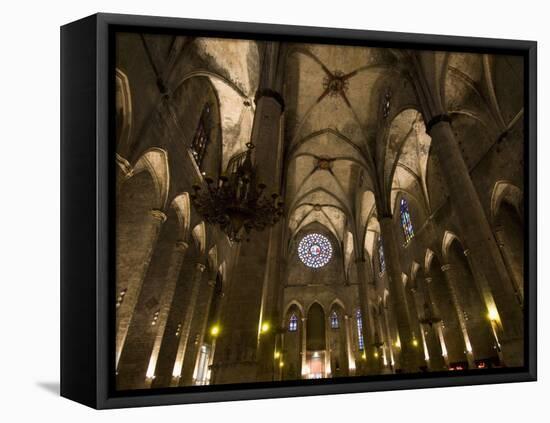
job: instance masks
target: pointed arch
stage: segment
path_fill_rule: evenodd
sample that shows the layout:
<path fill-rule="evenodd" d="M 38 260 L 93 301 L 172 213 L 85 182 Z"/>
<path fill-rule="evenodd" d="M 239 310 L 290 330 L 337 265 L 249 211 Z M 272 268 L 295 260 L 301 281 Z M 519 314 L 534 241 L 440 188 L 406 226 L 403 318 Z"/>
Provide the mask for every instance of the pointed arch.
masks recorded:
<path fill-rule="evenodd" d="M 506 180 L 500 180 L 495 183 L 491 196 L 491 220 L 494 221 L 503 200 L 507 200 L 516 210 L 520 216 L 522 215 L 523 201 L 523 193 L 517 186 Z"/>
<path fill-rule="evenodd" d="M 121 69 L 117 68 L 115 69 L 116 87 L 116 103 L 117 147 L 124 151 L 128 151 L 130 146 L 129 143 L 131 135 L 133 114 L 132 105 L 132 100 L 129 80 L 126 74 Z"/>
<path fill-rule="evenodd" d="M 417 282 L 416 277 L 418 272 L 421 268 L 420 264 L 415 261 L 414 260 L 411 264 L 410 279 L 411 283 L 413 286 L 417 286 Z"/>
<path fill-rule="evenodd" d="M 339 198 L 334 194 L 323 187 L 317 187 L 313 188 L 300 196 L 300 197 L 296 198 L 291 205 L 289 215 L 291 215 L 294 210 L 303 202 L 301 201 L 305 199 L 309 196 L 318 192 L 321 192 L 325 194 L 329 197 L 335 200 L 338 205 L 341 206 L 347 216 L 352 216 L 351 210 L 348 206 L 345 201 Z"/>
<path fill-rule="evenodd" d="M 342 300 L 338 298 L 336 298 L 330 303 L 329 310 L 332 310 L 334 306 L 339 306 L 344 312 L 347 310 Z"/>
<path fill-rule="evenodd" d="M 435 255 L 433 251 L 432 250 L 428 248 L 426 251 L 424 261 L 424 267 L 425 273 L 429 273 L 432 261 Z"/>
<path fill-rule="evenodd" d="M 133 176 L 145 171 L 149 172 L 154 182 L 158 198 L 157 203 L 158 209 L 164 209 L 166 205 L 169 191 L 170 174 L 169 170 L 168 153 L 163 149 L 155 147 L 146 151 L 137 161 L 133 169 Z"/>
<path fill-rule="evenodd" d="M 192 231 L 193 237 L 198 247 L 201 254 L 205 254 L 206 244 L 206 230 L 205 225 L 203 221 L 202 221 L 196 225 L 193 229 Z"/>
<path fill-rule="evenodd" d="M 217 245 L 215 245 L 209 250 L 208 255 L 208 259 L 209 267 L 212 269 L 216 269 L 218 265 L 217 266 L 218 258 L 218 252 Z"/>
<path fill-rule="evenodd" d="M 298 300 L 294 299 L 290 301 L 285 308 L 285 312 L 284 312 L 283 316 L 285 316 L 290 312 L 293 307 L 296 307 L 302 316 L 305 316 L 304 312 L 304 308 L 300 302 Z"/>
<path fill-rule="evenodd" d="M 181 240 L 187 240 L 189 235 L 191 216 L 191 210 L 189 194 L 185 192 L 173 198 L 170 207 L 174 209 L 177 217 L 180 229 L 180 236 Z"/>
<path fill-rule="evenodd" d="M 441 248 L 443 260 L 447 263 L 448 263 L 449 255 L 449 250 L 452 244 L 455 240 L 459 242 L 460 245 L 463 245 L 459 238 L 452 232 L 448 230 L 444 232 L 444 234 L 442 242 L 442 246 Z"/>

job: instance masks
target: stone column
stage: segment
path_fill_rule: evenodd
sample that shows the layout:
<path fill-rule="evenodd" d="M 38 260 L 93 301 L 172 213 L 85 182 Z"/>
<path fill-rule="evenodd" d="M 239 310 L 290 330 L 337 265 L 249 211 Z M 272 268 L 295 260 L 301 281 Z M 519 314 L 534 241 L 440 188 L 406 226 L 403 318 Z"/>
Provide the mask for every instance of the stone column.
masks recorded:
<path fill-rule="evenodd" d="M 344 316 L 345 323 L 346 337 L 346 347 L 348 356 L 348 360 L 349 376 L 354 376 L 356 369 L 355 358 L 353 352 L 353 345 L 352 340 L 350 320 L 349 316 L 346 313 Z"/>
<path fill-rule="evenodd" d="M 455 211 L 459 221 L 464 242 L 472 251 L 473 264 L 484 274 L 492 293 L 503 329 L 502 346 L 505 361 L 508 366 L 524 365 L 523 354 L 523 313 L 516 299 L 514 289 L 487 219 L 470 176 L 468 168 L 462 156 L 458 142 L 455 138 L 449 117 L 445 115 L 439 115 L 431 118 L 427 125 L 427 129 L 432 139 L 432 148 L 438 158 Z"/>
<path fill-rule="evenodd" d="M 359 284 L 360 305 L 363 322 L 363 333 L 365 348 L 366 370 L 367 374 L 375 374 L 379 373 L 379 361 L 374 359 L 373 354 L 375 350 L 374 329 L 373 318 L 369 304 L 369 281 L 366 274 L 373 275 L 365 270 L 366 262 L 363 258 L 356 260 L 357 265 Z"/>
<path fill-rule="evenodd" d="M 126 289 L 122 292 L 117 292 L 117 297 L 122 298 L 117 304 L 117 320 L 116 324 L 117 328 L 116 341 L 116 367 L 118 368 L 120 358 L 126 339 L 135 308 L 138 301 L 143 283 L 162 225 L 166 220 L 166 215 L 160 210 L 154 209 L 150 211 L 150 224 L 143 228 L 143 232 L 140 241 L 143 247 L 143 259 L 140 267 L 129 270 L 126 281 L 120 281 L 121 276 L 118 268 L 117 271 L 117 288 L 121 282 L 127 282 Z"/>
<path fill-rule="evenodd" d="M 309 374 L 309 370 L 307 364 L 307 318 L 302 316 L 301 323 L 302 325 L 301 329 L 302 339 L 302 345 L 301 352 L 302 356 L 301 375 L 303 379 Z"/>
<path fill-rule="evenodd" d="M 387 350 L 387 355 L 390 355 L 386 359 L 389 363 L 392 372 L 395 372 L 395 362 L 396 364 L 394 353 L 394 348 L 391 330 L 390 323 L 388 315 L 388 309 L 385 305 L 383 308 L 383 313 L 385 333 L 386 338 Z"/>
<path fill-rule="evenodd" d="M 442 370 L 445 366 L 442 346 L 439 338 L 440 322 L 432 322 L 431 324 L 427 323 L 421 323 L 425 341 L 428 349 L 429 361 L 429 365 L 432 370 Z M 415 293 L 420 297 L 418 303 L 423 304 L 427 306 L 432 317 L 442 317 L 437 314 L 430 290 L 431 290 L 432 278 L 427 276 L 424 281 L 424 294 L 423 299 L 419 293 Z M 418 314 L 423 317 L 427 317 L 423 313 L 419 306 L 417 306 Z M 428 310 L 424 309 L 425 314 Z"/>
<path fill-rule="evenodd" d="M 467 325 L 465 319 L 464 312 L 458 300 L 456 284 L 456 277 L 454 267 L 450 264 L 446 264 L 441 267 L 445 277 L 453 306 L 455 310 L 460 327 L 463 336 L 468 364 L 471 369 L 475 369 L 475 362 L 471 345 L 468 333 Z"/>
<path fill-rule="evenodd" d="M 216 284 L 216 280 L 209 280 L 208 282 L 207 299 L 205 312 L 203 317 L 204 317 L 200 325 L 199 338 L 197 352 L 194 362 L 195 363 L 195 367 L 193 371 L 193 376 L 191 384 L 195 384 L 197 370 L 196 366 L 200 353 L 200 349 L 204 341 L 205 336 L 208 330 L 208 320 L 209 316 L 215 288 Z"/>
<path fill-rule="evenodd" d="M 191 292 L 182 323 L 182 331 L 179 342 L 173 373 L 172 386 L 179 386 L 181 376 L 183 368 L 183 364 L 190 333 L 192 321 L 199 292 L 203 273 L 207 266 L 201 263 L 197 263 L 195 269 L 191 284 Z"/>
<path fill-rule="evenodd" d="M 398 247 L 394 230 L 394 223 L 391 217 L 386 216 L 380 219 L 380 226 L 387 272 L 389 281 L 391 309 L 394 316 L 398 331 L 401 345 L 400 359 L 402 371 L 407 373 L 414 372 L 418 372 L 420 364 L 423 360 L 419 353 L 419 349 L 413 345 L 413 329 L 411 323 L 404 289 L 402 280 Z"/>
<path fill-rule="evenodd" d="M 518 271 L 510 260 L 510 256 L 506 251 L 507 246 L 506 245 L 504 231 L 502 226 L 499 225 L 494 228 L 495 237 L 499 247 L 505 265 L 511 278 L 513 285 L 515 293 L 519 303 L 523 306 L 524 297 L 523 284 L 523 275 Z M 471 257 L 467 259 L 471 262 Z"/>
<path fill-rule="evenodd" d="M 282 288 L 280 281 L 283 280 L 281 268 L 285 267 L 280 253 L 281 249 L 281 241 L 283 236 L 284 224 L 279 223 L 270 229 L 269 243 L 267 256 L 261 301 L 260 322 L 265 322 L 270 325 L 270 330 L 266 333 L 262 333 L 258 336 L 257 351 L 258 368 L 257 377 L 257 381 L 261 381 L 272 380 L 276 370 L 274 366 L 276 365 L 273 358 L 277 335 L 280 330 L 276 323 L 280 321 L 279 310 L 281 306 L 279 299 Z"/>
<path fill-rule="evenodd" d="M 280 60 L 281 55 L 281 45 L 277 42 L 265 42 L 263 52 L 263 60 L 259 85 L 255 97 L 256 107 L 251 137 L 252 142 L 257 146 L 254 152 L 255 162 L 258 166 L 258 177 L 266 186 L 266 192 L 269 196 L 272 192 L 279 193 L 281 184 L 282 168 L 283 142 L 281 142 L 282 136 L 282 115 L 285 105 L 281 94 L 282 86 L 282 73 L 280 67 L 285 64 Z"/>
<path fill-rule="evenodd" d="M 159 310 L 159 314 L 157 322 L 157 330 L 153 347 L 146 374 L 147 379 L 146 381 L 149 387 L 154 377 L 158 358 L 167 323 L 170 310 L 182 264 L 187 250 L 189 246 L 186 242 L 180 240 L 175 243 L 166 277 L 165 285 L 160 299 Z"/>
<path fill-rule="evenodd" d="M 384 326 L 385 324 L 382 310 L 380 310 L 377 319 L 377 329 L 379 334 L 381 346 L 380 347 L 375 354 L 377 359 L 381 362 L 380 367 L 381 373 L 387 373 L 389 360 L 389 348 L 391 345 L 391 338 L 389 341 L 387 338 L 387 334 Z"/>
<path fill-rule="evenodd" d="M 331 362 L 330 338 L 329 333 L 330 329 L 330 325 L 328 324 L 327 323 L 327 316 L 325 316 L 325 355 L 324 360 L 325 358 L 324 371 L 324 377 L 328 378 L 332 377 Z"/>
<path fill-rule="evenodd" d="M 222 323 L 222 333 L 217 340 L 218 352 L 214 359 L 215 378 L 216 383 L 253 382 L 266 378 L 271 381 L 272 375 L 275 322 L 279 320 L 273 311 L 276 304 L 276 290 L 279 286 L 278 267 L 273 265 L 275 256 L 280 249 L 276 248 L 279 238 L 277 226 L 267 230 L 251 233 L 250 242 L 241 243 L 231 279 L 234 283 L 229 285 Z M 280 193 L 281 183 L 283 148 L 282 129 L 284 102 L 281 94 L 282 84 L 280 44 L 276 42 L 264 42 L 261 47 L 262 61 L 259 86 L 255 98 L 256 107 L 250 141 L 255 147 L 252 154 L 258 182 L 265 185 L 264 194 L 269 196 Z M 261 327 L 265 321 L 271 327 L 266 333 L 262 333 Z"/>

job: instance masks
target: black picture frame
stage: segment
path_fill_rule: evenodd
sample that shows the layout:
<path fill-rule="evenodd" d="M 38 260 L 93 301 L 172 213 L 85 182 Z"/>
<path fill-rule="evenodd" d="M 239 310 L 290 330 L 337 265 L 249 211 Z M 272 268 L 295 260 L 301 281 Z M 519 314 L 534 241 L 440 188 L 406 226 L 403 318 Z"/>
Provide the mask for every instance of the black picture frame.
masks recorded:
<path fill-rule="evenodd" d="M 61 27 L 61 395 L 97 409 L 314 395 L 532 381 L 537 378 L 536 307 L 536 249 L 537 227 L 536 216 L 537 44 L 532 41 L 509 40 L 279 25 L 110 14 L 99 13 Z M 473 374 L 469 372 L 413 374 L 355 377 L 344 380 L 303 381 L 160 389 L 119 394 L 112 389 L 112 332 L 112 293 L 109 289 L 109 281 L 113 276 L 113 226 L 114 171 L 113 150 L 108 141 L 113 129 L 113 119 L 109 118 L 114 96 L 113 78 L 109 78 L 113 63 L 113 33 L 124 28 L 159 33 L 190 33 L 206 36 L 286 40 L 420 49 L 521 54 L 525 59 L 525 176 L 526 256 L 525 277 L 525 364 L 523 368 L 489 369 Z"/>

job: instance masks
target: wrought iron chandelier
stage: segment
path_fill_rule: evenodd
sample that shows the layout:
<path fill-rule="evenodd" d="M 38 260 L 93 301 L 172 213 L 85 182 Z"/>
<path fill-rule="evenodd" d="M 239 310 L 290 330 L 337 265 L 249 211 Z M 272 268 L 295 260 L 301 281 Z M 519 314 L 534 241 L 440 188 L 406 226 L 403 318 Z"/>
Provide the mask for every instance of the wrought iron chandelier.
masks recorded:
<path fill-rule="evenodd" d="M 248 236 L 252 230 L 260 231 L 277 223 L 284 212 L 284 203 L 279 199 L 279 194 L 274 193 L 269 196 L 264 193 L 266 185 L 257 181 L 256 169 L 252 162 L 252 151 L 255 146 L 251 143 L 246 143 L 247 150 L 230 161 L 226 174 L 220 176 L 217 182 L 207 176 L 203 179 L 206 183 L 206 189 L 197 184 L 193 185 L 195 193 L 190 196 L 192 201 L 198 212 L 207 223 L 219 226 L 232 242 L 239 242 L 243 240 L 243 235 L 249 242 Z"/>

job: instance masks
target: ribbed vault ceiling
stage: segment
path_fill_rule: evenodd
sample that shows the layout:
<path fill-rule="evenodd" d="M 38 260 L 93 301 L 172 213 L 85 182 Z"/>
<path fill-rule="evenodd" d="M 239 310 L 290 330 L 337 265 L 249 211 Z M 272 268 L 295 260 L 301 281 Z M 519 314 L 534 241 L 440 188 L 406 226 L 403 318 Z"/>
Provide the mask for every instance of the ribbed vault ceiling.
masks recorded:
<path fill-rule="evenodd" d="M 358 187 L 363 190 L 372 189 L 368 151 L 369 134 L 376 123 L 380 83 L 391 68 L 394 59 L 385 50 L 369 48 L 322 45 L 297 45 L 289 51 L 285 77 L 286 82 L 285 97 L 287 104 L 287 118 L 286 137 L 289 149 L 286 194 L 289 207 L 289 227 L 294 234 L 307 224 L 316 221 L 330 229 L 339 240 L 343 240 L 348 216 L 353 216 Z M 373 201 L 364 207 L 372 209 Z"/>

